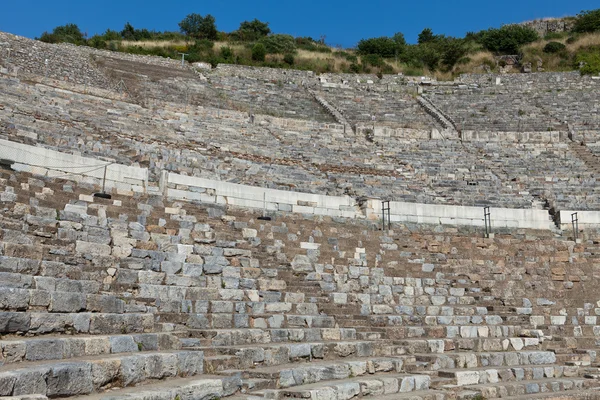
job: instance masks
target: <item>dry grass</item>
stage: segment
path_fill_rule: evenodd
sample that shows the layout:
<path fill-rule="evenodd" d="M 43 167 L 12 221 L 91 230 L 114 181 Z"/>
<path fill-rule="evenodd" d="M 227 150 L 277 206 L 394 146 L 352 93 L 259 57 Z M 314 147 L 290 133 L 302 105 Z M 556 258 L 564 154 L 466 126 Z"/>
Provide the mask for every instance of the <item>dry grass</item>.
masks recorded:
<path fill-rule="evenodd" d="M 187 42 L 182 40 L 174 41 L 130 41 L 124 40 L 120 42 L 123 47 L 134 46 L 138 46 L 144 48 L 154 48 L 158 47 L 162 48 L 176 46 L 186 46 L 194 42 Z"/>
<path fill-rule="evenodd" d="M 583 49 L 594 46 L 600 46 L 600 33 L 591 33 L 578 36 L 576 41 L 572 43 L 567 43 L 567 37 L 558 39 L 542 40 L 537 41 L 528 45 L 523 48 L 524 62 L 531 62 L 535 67 L 537 60 L 542 59 L 544 71 L 561 71 L 572 70 L 572 66 L 569 58 L 574 56 L 578 52 Z M 562 53 L 552 54 L 544 53 L 542 49 L 550 42 L 559 42 L 565 44 L 567 49 Z M 565 58 L 565 52 L 567 55 Z"/>
<path fill-rule="evenodd" d="M 575 52 L 583 48 L 591 46 L 600 46 L 600 32 L 592 33 L 580 36 L 576 42 L 567 45 L 567 50 L 570 52 Z"/>

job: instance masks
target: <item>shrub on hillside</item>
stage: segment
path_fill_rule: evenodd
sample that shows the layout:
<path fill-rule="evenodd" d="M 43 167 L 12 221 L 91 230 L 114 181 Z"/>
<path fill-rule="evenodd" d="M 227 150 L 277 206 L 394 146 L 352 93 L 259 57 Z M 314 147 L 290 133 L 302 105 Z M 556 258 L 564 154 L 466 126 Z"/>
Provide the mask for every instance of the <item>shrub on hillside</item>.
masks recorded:
<path fill-rule="evenodd" d="M 179 24 L 181 32 L 188 36 L 199 39 L 217 40 L 217 29 L 215 23 L 215 18 L 209 14 L 204 17 L 198 14 L 193 13 L 186 16 Z"/>
<path fill-rule="evenodd" d="M 378 55 L 374 54 L 368 54 L 361 57 L 362 62 L 364 65 L 368 65 L 376 67 L 381 67 L 384 65 L 384 61 L 382 57 Z"/>
<path fill-rule="evenodd" d="M 544 54 L 545 53 L 557 53 L 562 51 L 566 49 L 566 46 L 562 43 L 553 41 L 548 43 L 547 43 L 543 49 Z"/>
<path fill-rule="evenodd" d="M 264 37 L 268 36 L 271 32 L 268 22 L 263 22 L 255 18 L 254 20 L 250 21 L 243 21 L 240 25 L 237 31 L 231 33 L 232 38 L 237 40 L 244 41 L 256 41 Z"/>
<path fill-rule="evenodd" d="M 593 75 L 600 74 L 600 48 L 592 48 L 581 52 L 576 55 L 575 59 L 576 67 L 578 67 L 582 75 Z"/>
<path fill-rule="evenodd" d="M 252 48 L 252 60 L 262 62 L 266 61 L 265 60 L 266 54 L 266 50 L 265 46 L 261 43 L 256 43 Z"/>
<path fill-rule="evenodd" d="M 279 34 L 275 34 L 267 37 L 262 38 L 259 43 L 263 44 L 265 48 L 267 53 L 272 54 L 277 54 L 296 53 L 296 43 L 294 39 L 291 35 Z"/>
<path fill-rule="evenodd" d="M 38 40 L 49 43 L 63 43 L 63 42 L 76 44 L 77 45 L 82 45 L 86 43 L 84 36 L 77 25 L 72 23 L 61 26 L 58 26 L 53 29 L 52 33 L 44 32 Z"/>
<path fill-rule="evenodd" d="M 386 37 L 379 37 L 377 38 L 363 39 L 358 43 L 357 48 L 359 54 L 364 55 L 375 55 L 388 58 L 393 57 L 397 54 L 398 46 L 396 42 L 392 38 Z"/>
<path fill-rule="evenodd" d="M 286 53 L 288 54 L 285 54 L 283 59 L 284 63 L 288 64 L 289 65 L 293 65 L 295 60 L 294 55 L 290 53 Z"/>
<path fill-rule="evenodd" d="M 505 54 L 518 54 L 520 47 L 538 40 L 539 37 L 536 31 L 531 28 L 519 25 L 506 25 L 498 29 L 490 29 L 484 32 L 481 36 L 481 42 L 486 49 L 493 52 Z"/>
<path fill-rule="evenodd" d="M 597 10 L 583 11 L 578 15 L 575 23 L 571 31 L 585 33 L 591 32 L 600 31 L 600 9 L 595 9 Z"/>

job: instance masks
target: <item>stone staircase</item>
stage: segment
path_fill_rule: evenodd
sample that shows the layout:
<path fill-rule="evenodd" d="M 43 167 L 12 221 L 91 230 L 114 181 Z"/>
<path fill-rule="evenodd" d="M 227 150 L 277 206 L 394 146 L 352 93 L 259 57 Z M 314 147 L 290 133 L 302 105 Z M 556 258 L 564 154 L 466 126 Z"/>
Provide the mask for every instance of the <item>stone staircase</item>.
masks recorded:
<path fill-rule="evenodd" d="M 452 137 L 456 137 L 458 135 L 458 131 L 455 123 L 450 116 L 446 114 L 441 110 L 435 106 L 433 102 L 429 99 L 423 96 L 418 96 L 417 101 L 429 115 L 431 115 Z"/>
<path fill-rule="evenodd" d="M 340 124 L 344 126 L 344 133 L 347 129 L 351 129 L 356 134 L 356 130 L 355 126 L 352 126 L 339 110 L 334 107 L 333 105 L 328 102 L 315 91 L 308 88 L 305 88 L 325 110 Z"/>

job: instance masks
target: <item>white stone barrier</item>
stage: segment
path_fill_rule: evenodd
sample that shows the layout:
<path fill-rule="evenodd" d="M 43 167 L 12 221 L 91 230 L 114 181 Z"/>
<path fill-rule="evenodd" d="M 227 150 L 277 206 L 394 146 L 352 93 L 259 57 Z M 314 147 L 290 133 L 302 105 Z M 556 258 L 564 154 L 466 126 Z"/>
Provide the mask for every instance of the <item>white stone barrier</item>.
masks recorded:
<path fill-rule="evenodd" d="M 425 224 L 484 227 L 484 207 L 426 204 L 400 202 L 390 202 L 390 221 L 395 222 L 403 222 Z M 547 210 L 529 209 L 515 209 L 490 207 L 490 215 L 492 228 L 522 228 L 542 230 L 552 229 L 553 225 Z M 367 201 L 367 218 L 374 220 L 382 218 L 382 205 L 380 199 L 372 199 Z"/>
<path fill-rule="evenodd" d="M 160 189 L 163 194 L 175 199 L 266 210 L 358 219 L 380 220 L 382 216 L 381 199 L 371 199 L 361 204 L 349 196 L 334 196 L 269 189 L 183 175 L 162 171 Z M 127 166 L 96 159 L 0 139 L 0 159 L 12 160 L 14 169 L 48 177 L 64 177 L 79 182 L 88 182 L 101 186 L 106 167 L 106 188 L 139 192 L 149 192 L 147 168 Z M 410 203 L 406 202 L 390 202 L 390 218 L 392 222 L 401 222 L 425 224 L 484 227 L 483 207 Z M 519 228 L 549 230 L 554 227 L 547 210 L 498 208 L 492 207 L 490 211 L 492 228 Z M 591 226 L 600 226 L 600 211 L 579 211 L 578 215 L 580 220 L 580 227 Z M 570 224 L 572 211 L 561 211 L 561 220 L 567 229 Z"/>
<path fill-rule="evenodd" d="M 119 190 L 145 192 L 148 185 L 148 169 L 123 165 L 88 157 L 60 152 L 41 147 L 32 146 L 16 142 L 0 139 L 0 159 L 5 159 L 14 162 L 13 167 L 16 170 L 49 177 L 64 177 L 76 181 L 98 184 L 98 180 L 106 179 L 105 184 L 107 189 L 115 188 Z"/>
<path fill-rule="evenodd" d="M 364 217 L 354 199 L 348 196 L 331 196 L 271 189 L 231 183 L 176 174 L 169 172 L 163 185 L 167 184 L 166 193 L 169 197 L 185 200 L 194 200 L 225 205 L 289 212 L 331 216 L 335 217 L 360 218 Z"/>
<path fill-rule="evenodd" d="M 586 228 L 596 228 L 600 227 L 600 211 L 582 211 L 564 210 L 559 211 L 561 226 L 562 229 L 572 231 L 572 214 L 577 213 L 578 227 L 579 225 L 580 230 L 584 230 Z"/>

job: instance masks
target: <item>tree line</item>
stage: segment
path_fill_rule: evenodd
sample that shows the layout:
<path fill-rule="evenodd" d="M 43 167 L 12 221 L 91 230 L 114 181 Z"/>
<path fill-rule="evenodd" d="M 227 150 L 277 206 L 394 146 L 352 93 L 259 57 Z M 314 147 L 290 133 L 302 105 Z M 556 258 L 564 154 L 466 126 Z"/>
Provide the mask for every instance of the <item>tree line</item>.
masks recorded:
<path fill-rule="evenodd" d="M 295 57 L 299 49 L 315 52 L 332 53 L 331 47 L 327 46 L 323 37 L 318 40 L 308 37 L 294 37 L 290 35 L 273 33 L 268 23 L 257 19 L 241 22 L 238 28 L 231 32 L 218 31 L 214 16 L 191 13 L 178 23 L 179 31 L 175 32 L 138 29 L 127 22 L 121 31 L 108 29 L 103 33 L 87 37 L 75 23 L 56 27 L 50 32 L 45 32 L 38 38 L 44 42 L 55 43 L 66 42 L 98 48 L 142 54 L 149 54 L 175 58 L 179 52 L 188 52 L 187 61 L 205 61 L 215 65 L 219 63 L 231 63 L 314 69 L 315 65 L 297 63 Z M 519 54 L 523 46 L 541 39 L 536 31 L 524 25 L 505 25 L 501 27 L 467 33 L 463 39 L 434 33 L 429 27 L 422 30 L 416 44 L 408 44 L 400 31 L 392 36 L 368 38 L 359 41 L 354 52 L 339 49 L 332 54 L 343 61 L 339 63 L 340 72 L 370 72 L 391 73 L 395 71 L 391 64 L 403 65 L 407 68 L 424 69 L 431 71 L 452 71 L 455 66 L 468 63 L 470 54 L 486 50 L 496 55 L 509 54 Z M 600 9 L 589 11 L 583 11 L 576 16 L 571 33 L 573 35 L 600 31 Z M 146 47 L 139 45 L 144 41 L 186 42 L 184 45 Z M 587 65 L 600 62 L 597 49 L 588 49 L 583 61 Z M 554 42 L 548 46 L 548 52 L 559 53 L 565 49 L 562 43 Z M 226 43 L 217 50 L 214 45 L 216 41 Z"/>

